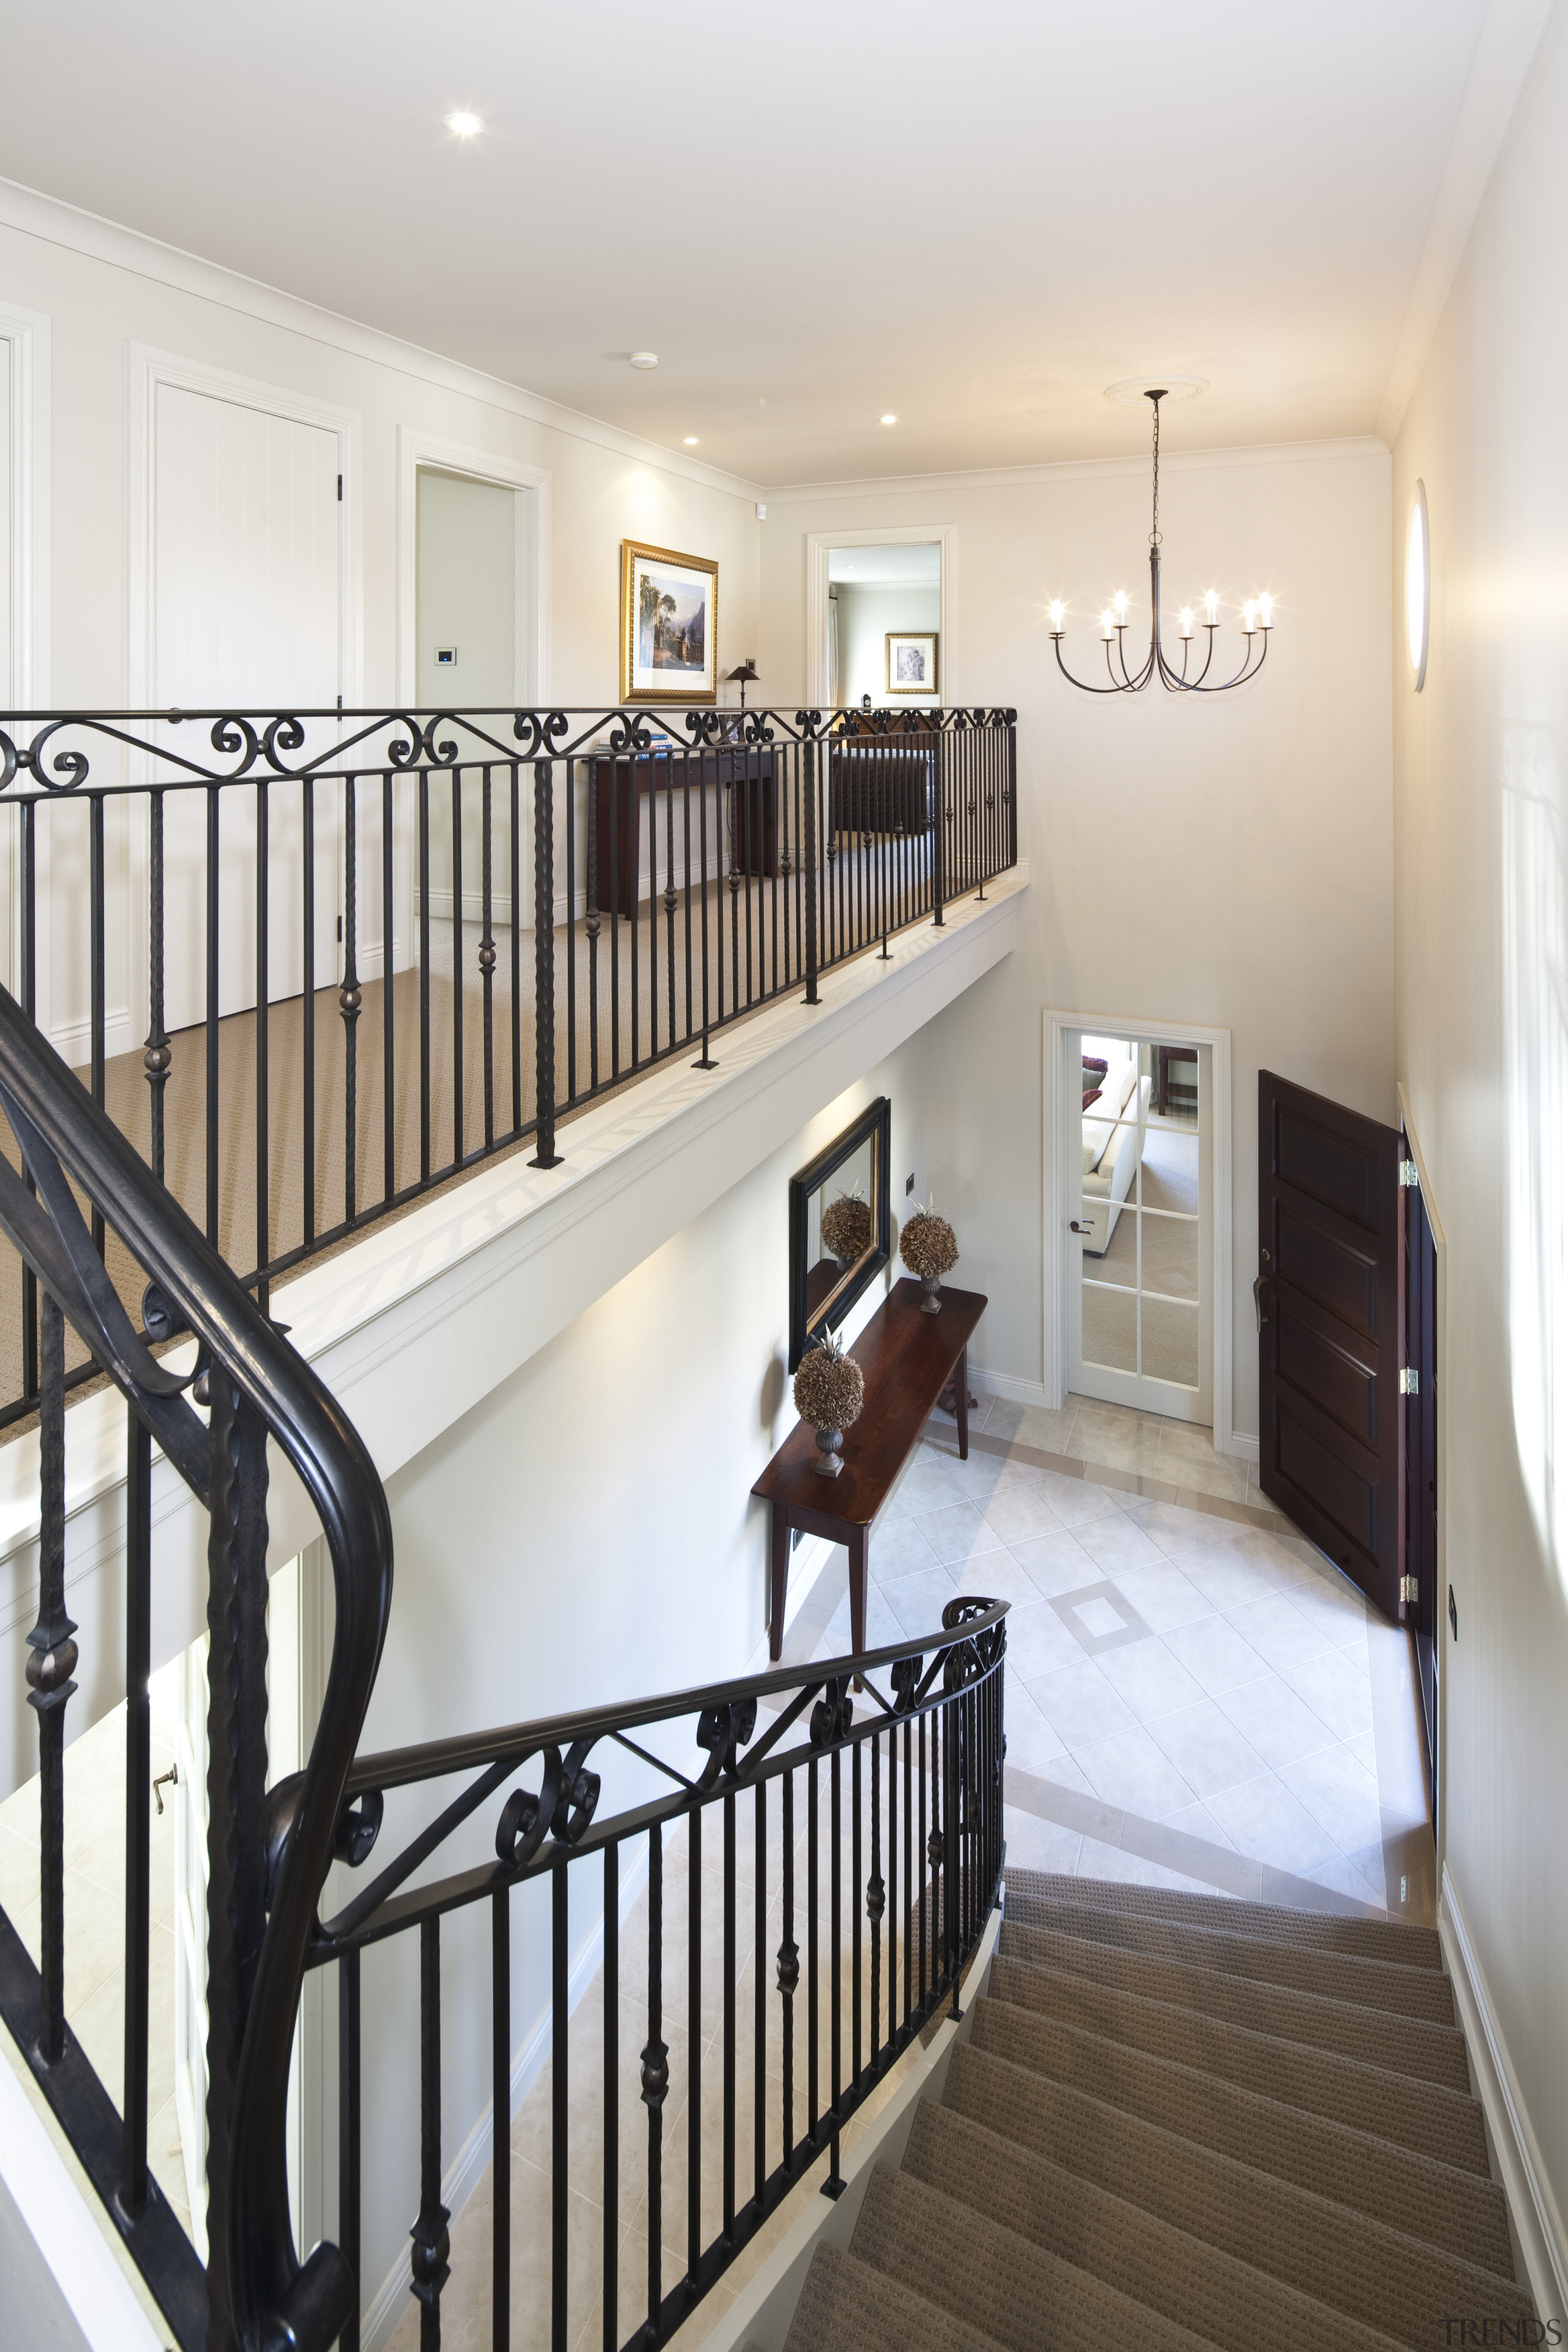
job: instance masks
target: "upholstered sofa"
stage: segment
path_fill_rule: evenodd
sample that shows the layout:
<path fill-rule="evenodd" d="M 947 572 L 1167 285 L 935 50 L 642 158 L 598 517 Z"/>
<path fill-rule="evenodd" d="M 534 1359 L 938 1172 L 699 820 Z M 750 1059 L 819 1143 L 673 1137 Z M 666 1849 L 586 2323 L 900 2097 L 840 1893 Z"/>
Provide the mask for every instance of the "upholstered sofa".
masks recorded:
<path fill-rule="evenodd" d="M 1108 1060 L 1098 1097 L 1082 1113 L 1082 1203 L 1079 1215 L 1084 1253 L 1090 1255 L 1104 1255 L 1144 1150 L 1152 1078 L 1139 1076 L 1136 1055 Z"/>

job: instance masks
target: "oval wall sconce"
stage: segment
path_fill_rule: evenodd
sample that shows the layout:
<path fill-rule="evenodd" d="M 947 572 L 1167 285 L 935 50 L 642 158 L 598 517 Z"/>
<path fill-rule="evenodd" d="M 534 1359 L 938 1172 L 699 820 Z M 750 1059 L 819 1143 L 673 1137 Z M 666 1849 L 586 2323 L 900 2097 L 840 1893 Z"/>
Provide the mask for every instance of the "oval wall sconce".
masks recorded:
<path fill-rule="evenodd" d="M 1405 585 L 1407 639 L 1416 693 L 1424 688 L 1427 664 L 1430 618 L 1430 554 L 1427 503 L 1423 481 L 1417 479 L 1408 526 Z"/>

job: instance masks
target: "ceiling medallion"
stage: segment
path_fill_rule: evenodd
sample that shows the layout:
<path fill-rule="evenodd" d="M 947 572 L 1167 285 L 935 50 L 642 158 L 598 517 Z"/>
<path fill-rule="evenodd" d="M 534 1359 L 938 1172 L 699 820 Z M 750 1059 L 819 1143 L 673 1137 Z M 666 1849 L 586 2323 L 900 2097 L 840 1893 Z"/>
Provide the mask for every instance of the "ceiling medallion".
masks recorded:
<path fill-rule="evenodd" d="M 1218 623 L 1216 592 L 1209 590 L 1204 599 L 1207 646 L 1202 669 L 1193 678 L 1186 676 L 1194 631 L 1194 609 L 1182 607 L 1178 630 L 1183 653 L 1179 670 L 1165 657 L 1161 638 L 1159 489 L 1160 403 L 1169 395 L 1164 386 L 1142 394 L 1152 404 L 1152 525 L 1150 536 L 1152 629 L 1149 654 L 1139 670 L 1128 672 L 1124 648 L 1128 598 L 1121 591 L 1100 618 L 1110 683 L 1100 687 L 1075 677 L 1063 661 L 1064 608 L 1058 600 L 1050 605 L 1050 633 L 1062 675 L 1081 690 L 1098 694 L 1129 694 L 1142 690 L 1157 677 L 1171 692 L 1223 692 L 1258 674 L 1266 658 L 1272 623 L 1272 598 L 1267 593 L 1246 603 L 1242 611 L 1247 650 L 1240 668 L 1231 677 L 1206 683 Z"/>

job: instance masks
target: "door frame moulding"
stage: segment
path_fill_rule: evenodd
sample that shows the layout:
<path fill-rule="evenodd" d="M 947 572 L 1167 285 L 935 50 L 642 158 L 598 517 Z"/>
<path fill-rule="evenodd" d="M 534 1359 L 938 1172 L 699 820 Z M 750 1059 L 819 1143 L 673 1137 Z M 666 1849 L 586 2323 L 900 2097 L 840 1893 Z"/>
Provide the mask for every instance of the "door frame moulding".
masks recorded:
<path fill-rule="evenodd" d="M 1437 1830 L 1436 1863 L 1440 1886 L 1443 1880 L 1447 1818 L 1446 1710 L 1449 1676 L 1445 1654 L 1449 1639 L 1446 1603 L 1447 1585 L 1445 1464 L 1447 1458 L 1447 1404 L 1448 1387 L 1447 1370 L 1448 1244 L 1428 1178 L 1428 1168 L 1405 1083 L 1401 1079 L 1396 1087 L 1399 1119 L 1415 1161 L 1417 1177 L 1436 1255 L 1436 1375 L 1437 1480 L 1436 1543 L 1438 1672 L 1437 1678 L 1437 1786 L 1433 1792 Z"/>
<path fill-rule="evenodd" d="M 957 666 L 953 619 L 956 604 L 958 530 L 953 524 L 902 525 L 806 533 L 806 699 L 810 708 L 827 708 L 826 641 L 830 551 L 842 548 L 940 543 L 941 549 L 939 628 L 939 699 L 943 705 L 961 701 L 954 681 Z"/>
<path fill-rule="evenodd" d="M 399 700 L 414 708 L 417 694 L 417 472 L 421 467 L 436 468 L 532 495 L 528 507 L 530 530 L 517 535 L 516 594 L 518 674 L 531 682 L 521 702 L 542 707 L 549 700 L 551 634 L 551 470 L 475 446 L 458 443 L 409 425 L 398 426 L 396 502 L 397 579 L 397 674 Z"/>
<path fill-rule="evenodd" d="M 1248 1461 L 1258 1459 L 1258 1441 L 1234 1427 L 1233 1252 L 1234 1244 L 1231 1032 L 1227 1029 L 1096 1012 L 1075 1013 L 1047 1009 L 1043 1024 L 1044 1194 L 1043 1261 L 1046 1405 L 1058 1411 L 1067 1393 L 1068 1215 L 1075 1172 L 1070 1164 L 1071 1122 L 1063 1117 L 1059 1071 L 1063 1036 L 1069 1031 L 1131 1036 L 1150 1044 L 1194 1044 L 1212 1049 L 1210 1150 L 1212 1162 L 1213 1432 L 1215 1453 Z"/>

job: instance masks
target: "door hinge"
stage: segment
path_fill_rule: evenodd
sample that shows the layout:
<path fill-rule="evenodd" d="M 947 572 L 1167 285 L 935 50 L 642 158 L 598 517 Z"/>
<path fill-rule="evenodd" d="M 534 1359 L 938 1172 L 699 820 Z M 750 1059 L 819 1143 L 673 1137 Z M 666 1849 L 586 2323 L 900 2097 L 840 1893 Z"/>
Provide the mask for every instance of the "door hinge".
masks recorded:
<path fill-rule="evenodd" d="M 340 472 L 337 477 L 337 500 L 342 503 L 343 497 L 343 477 Z"/>
<path fill-rule="evenodd" d="M 1402 1603 L 1411 1605 L 1417 1603 L 1419 1597 L 1419 1589 L 1418 1579 L 1412 1575 L 1403 1575 L 1400 1580 L 1400 1591 L 1399 1597 Z"/>
<path fill-rule="evenodd" d="M 1399 1161 L 1398 1179 L 1400 1187 L 1420 1189 L 1416 1163 L 1412 1160 L 1406 1159 Z"/>
<path fill-rule="evenodd" d="M 1399 1393 L 1404 1394 L 1419 1394 L 1419 1373 L 1416 1368 L 1402 1368 L 1399 1376 Z"/>

